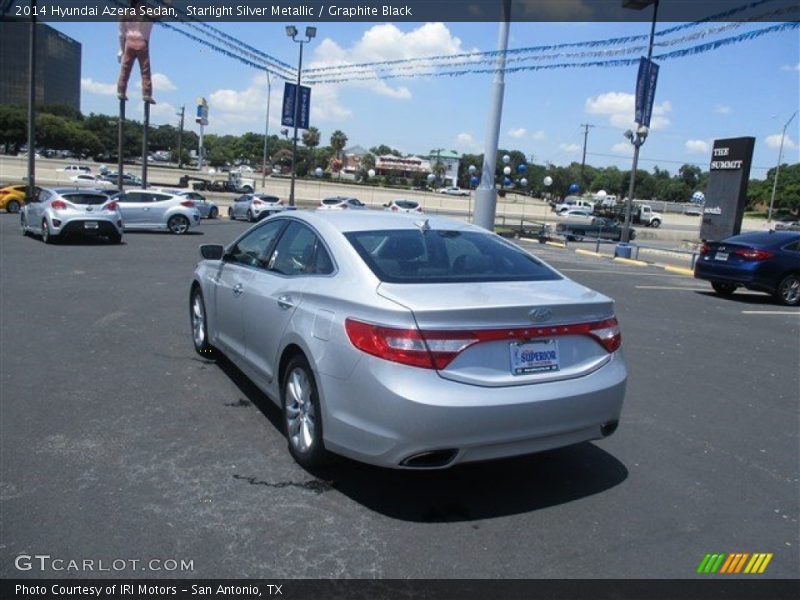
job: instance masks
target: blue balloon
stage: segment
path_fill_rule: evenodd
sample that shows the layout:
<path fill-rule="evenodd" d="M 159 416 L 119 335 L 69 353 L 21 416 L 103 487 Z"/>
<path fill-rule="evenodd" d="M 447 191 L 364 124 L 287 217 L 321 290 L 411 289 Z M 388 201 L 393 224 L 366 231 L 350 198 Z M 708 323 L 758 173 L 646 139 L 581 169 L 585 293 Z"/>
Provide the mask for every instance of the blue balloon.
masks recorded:
<path fill-rule="evenodd" d="M 570 185 L 569 189 L 569 193 L 578 193 L 580 190 L 580 186 L 576 183 L 574 183 Z"/>
<path fill-rule="evenodd" d="M 517 167 L 517 169 L 518 173 L 522 174 L 526 172 L 527 170 L 527 165 L 525 164 L 519 164 Z"/>
<path fill-rule="evenodd" d="M 476 186 L 478 185 L 480 180 L 479 177 L 475 176 L 472 176 L 470 179 L 470 183 L 472 186 Z"/>
<path fill-rule="evenodd" d="M 503 183 L 506 187 L 507 186 L 511 185 L 512 181 L 510 178 L 506 177 L 503 179 Z"/>

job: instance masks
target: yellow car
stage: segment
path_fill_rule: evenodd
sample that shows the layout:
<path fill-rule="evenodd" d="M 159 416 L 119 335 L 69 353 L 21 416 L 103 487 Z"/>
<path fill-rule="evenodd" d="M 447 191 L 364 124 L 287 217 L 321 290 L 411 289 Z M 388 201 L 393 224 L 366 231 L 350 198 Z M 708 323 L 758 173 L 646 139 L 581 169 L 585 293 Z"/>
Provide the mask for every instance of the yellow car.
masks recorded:
<path fill-rule="evenodd" d="M 0 189 L 0 209 L 4 209 L 9 213 L 18 213 L 21 207 L 25 202 L 27 186 L 23 185 L 15 185 Z"/>

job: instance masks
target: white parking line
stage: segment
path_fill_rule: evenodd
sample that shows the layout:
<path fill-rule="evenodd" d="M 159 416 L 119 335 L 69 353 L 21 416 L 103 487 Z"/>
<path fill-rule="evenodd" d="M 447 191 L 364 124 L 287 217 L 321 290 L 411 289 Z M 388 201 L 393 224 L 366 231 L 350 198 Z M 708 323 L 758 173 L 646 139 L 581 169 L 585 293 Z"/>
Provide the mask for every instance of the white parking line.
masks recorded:
<path fill-rule="evenodd" d="M 684 291 L 705 292 L 710 290 L 707 288 L 703 288 L 679 286 L 658 286 L 638 285 L 634 287 L 637 289 L 652 290 L 679 290 Z"/>
<path fill-rule="evenodd" d="M 791 315 L 800 316 L 800 311 L 742 311 L 742 314 L 759 315 Z"/>
<path fill-rule="evenodd" d="M 559 271 L 566 272 L 578 272 L 597 273 L 621 275 L 655 277 L 685 279 L 685 276 L 681 275 L 675 275 L 659 273 L 652 273 L 640 271 L 622 271 L 614 270 L 592 269 L 564 268 L 558 268 Z"/>

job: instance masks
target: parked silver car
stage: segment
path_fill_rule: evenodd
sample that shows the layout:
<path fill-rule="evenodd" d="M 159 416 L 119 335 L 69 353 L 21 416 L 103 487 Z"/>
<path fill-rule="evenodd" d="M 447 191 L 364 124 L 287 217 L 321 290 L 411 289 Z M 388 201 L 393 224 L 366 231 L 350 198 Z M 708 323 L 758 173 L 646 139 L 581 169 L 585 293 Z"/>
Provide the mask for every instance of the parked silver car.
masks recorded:
<path fill-rule="evenodd" d="M 112 198 L 117 201 L 123 218 L 125 230 L 166 230 L 175 234 L 184 234 L 200 223 L 200 214 L 193 201 L 176 195 L 144 189 L 135 189 L 115 194 Z"/>
<path fill-rule="evenodd" d="M 219 214 L 219 207 L 214 203 L 208 200 L 203 196 L 195 191 L 176 188 L 155 188 L 155 190 L 182 197 L 193 201 L 202 218 L 216 219 Z"/>
<path fill-rule="evenodd" d="M 23 206 L 20 211 L 22 235 L 39 234 L 45 243 L 54 243 L 68 236 L 104 237 L 113 243 L 120 243 L 122 239 L 123 221 L 117 202 L 113 201 L 102 191 L 83 188 L 42 188 L 34 198 Z"/>
<path fill-rule="evenodd" d="M 228 209 L 228 215 L 231 220 L 235 220 L 239 218 L 245 219 L 251 222 L 257 221 L 270 215 L 285 210 L 282 200 L 276 196 L 264 194 L 252 194 L 248 193 L 238 197 Z"/>
<path fill-rule="evenodd" d="M 317 210 L 341 210 L 345 209 L 360 210 L 364 210 L 368 207 L 358 199 L 350 197 L 337 197 L 331 197 L 321 200 Z"/>
<path fill-rule="evenodd" d="M 613 301 L 570 280 L 535 257 L 494 234 L 454 220 L 372 211 L 300 211 L 272 217 L 245 232 L 229 246 L 205 245 L 191 284 L 189 303 L 194 346 L 203 357 L 221 351 L 281 408 L 291 454 L 304 467 L 318 466 L 328 451 L 369 463 L 393 468 L 442 468 L 458 463 L 531 453 L 609 436 L 618 427 L 627 377 Z"/>

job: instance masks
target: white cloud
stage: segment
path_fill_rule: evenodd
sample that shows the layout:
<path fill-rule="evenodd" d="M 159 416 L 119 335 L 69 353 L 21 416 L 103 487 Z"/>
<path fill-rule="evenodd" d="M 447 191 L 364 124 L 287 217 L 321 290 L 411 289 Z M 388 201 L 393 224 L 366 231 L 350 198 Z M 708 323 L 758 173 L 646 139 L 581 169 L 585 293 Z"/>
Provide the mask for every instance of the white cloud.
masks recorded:
<path fill-rule="evenodd" d="M 732 109 L 730 106 L 722 104 L 717 104 L 714 109 L 714 112 L 721 115 L 728 115 L 732 113 Z"/>
<path fill-rule="evenodd" d="M 793 72 L 800 71 L 800 63 L 798 63 L 794 65 L 785 65 L 781 67 L 781 70 L 786 71 L 791 71 Z"/>
<path fill-rule="evenodd" d="M 611 147 L 611 151 L 615 153 L 622 154 L 632 154 L 633 146 L 628 142 L 618 142 Z"/>
<path fill-rule="evenodd" d="M 177 107 L 167 102 L 158 102 L 150 107 L 150 121 L 152 125 L 156 125 L 168 123 L 175 125 L 178 119 L 177 115 L 178 111 Z M 135 111 L 137 115 L 143 115 L 143 103 L 134 101 Z"/>
<path fill-rule="evenodd" d="M 508 131 L 508 135 L 513 138 L 517 139 L 524 138 L 528 131 L 524 128 L 514 128 Z"/>
<path fill-rule="evenodd" d="M 258 73 L 252 77 L 244 89 L 237 90 L 229 89 L 217 89 L 208 95 L 210 131 L 224 131 L 229 134 L 231 129 L 240 131 L 251 130 L 259 131 L 263 128 L 268 94 L 267 77 L 265 73 Z M 270 101 L 270 129 L 274 133 L 280 125 L 280 115 L 283 86 L 273 79 Z M 326 110 L 334 107 L 312 102 L 312 121 L 319 109 Z M 315 99 L 324 94 L 323 86 L 315 86 L 312 96 Z"/>
<path fill-rule="evenodd" d="M 90 93 L 102 95 L 116 95 L 117 91 L 116 84 L 112 83 L 103 83 L 95 81 L 91 78 L 81 78 L 81 90 Z"/>
<path fill-rule="evenodd" d="M 465 52 L 460 39 L 452 35 L 444 23 L 428 23 L 406 32 L 390 23 L 371 26 L 351 47 L 346 49 L 330 38 L 326 38 L 317 45 L 308 69 L 313 69 L 362 63 L 416 58 Z M 412 94 L 407 86 L 390 84 L 382 80 L 369 80 L 329 84 L 329 89 L 323 92 L 327 101 L 332 102 L 334 106 L 323 111 L 319 118 L 338 120 L 351 116 L 353 112 L 339 103 L 338 90 L 345 88 L 357 88 L 398 100 L 412 99 Z M 387 71 L 401 75 L 408 75 L 427 68 L 423 60 L 415 67 Z M 360 78 L 376 74 L 374 70 L 365 69 L 356 73 Z M 315 84 L 314 95 L 317 91 L 321 86 Z M 325 75 L 320 73 L 319 77 L 324 79 Z"/>
<path fill-rule="evenodd" d="M 538 130 L 533 134 L 533 138 L 535 141 L 542 142 L 547 141 L 548 137 L 546 133 L 542 130 Z"/>
<path fill-rule="evenodd" d="M 568 152 L 572 153 L 581 150 L 581 146 L 577 144 L 567 144 L 563 143 L 559 145 L 559 149 L 564 152 Z"/>
<path fill-rule="evenodd" d="M 159 73 L 153 73 L 151 77 L 155 96 L 160 92 L 169 92 L 177 90 L 177 88 L 166 75 Z M 136 81 L 136 88 L 141 89 L 141 80 Z"/>
<path fill-rule="evenodd" d="M 635 125 L 633 120 L 635 115 L 635 95 L 622 92 L 607 92 L 592 98 L 587 98 L 585 105 L 585 111 L 589 114 L 607 116 L 610 124 L 621 129 L 633 129 Z M 668 100 L 658 104 L 654 104 L 650 128 L 654 130 L 664 129 L 671 123 L 667 115 L 671 110 L 671 104 Z"/>
<path fill-rule="evenodd" d="M 706 141 L 700 140 L 687 140 L 685 143 L 685 147 L 686 151 L 690 153 L 694 153 L 707 154 L 710 150 L 710 145 Z"/>
<path fill-rule="evenodd" d="M 466 153 L 480 152 L 480 146 L 475 140 L 472 134 L 467 132 L 463 132 L 456 135 L 455 142 L 456 149 Z"/>
<path fill-rule="evenodd" d="M 773 134 L 766 137 L 764 141 L 769 148 L 779 150 L 781 145 L 782 134 Z M 798 144 L 787 134 L 783 143 L 784 150 L 793 150 L 798 148 Z"/>

